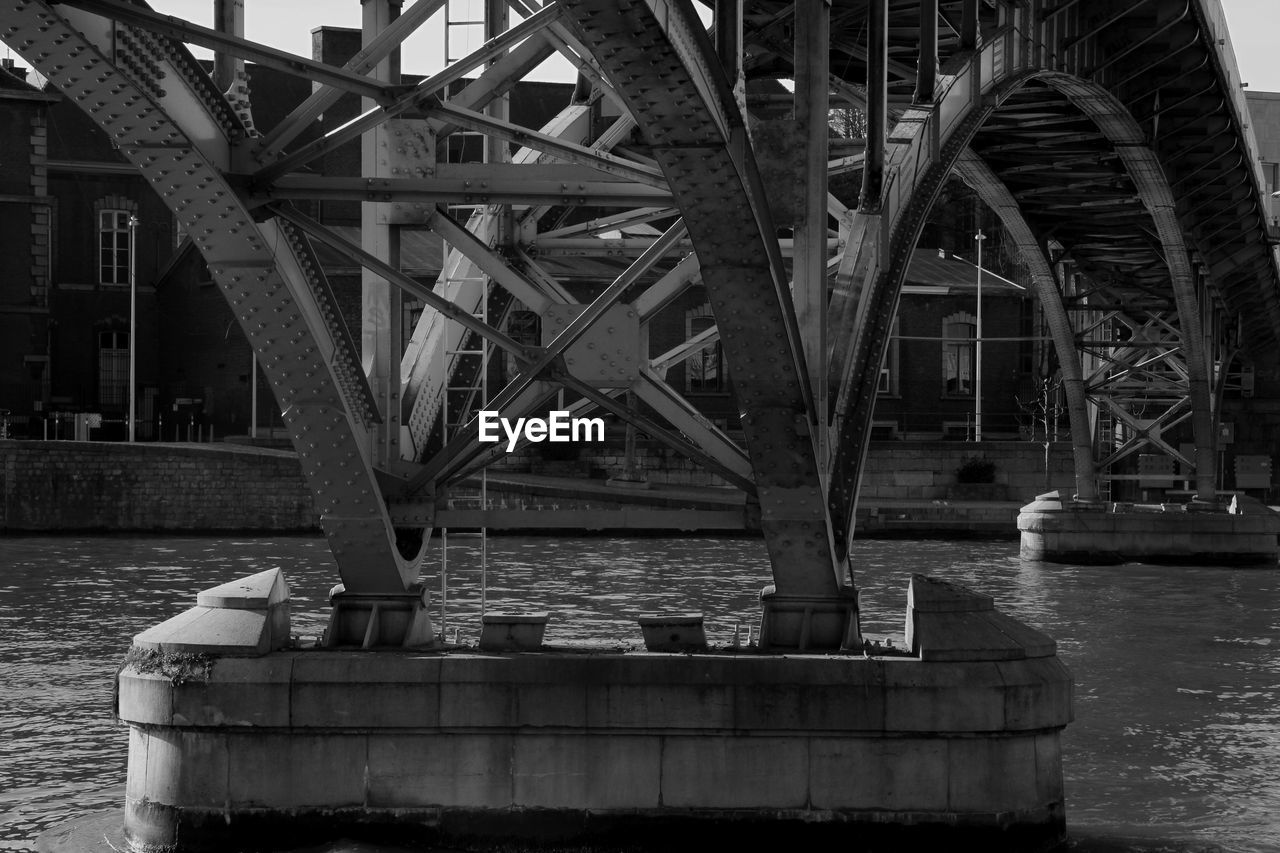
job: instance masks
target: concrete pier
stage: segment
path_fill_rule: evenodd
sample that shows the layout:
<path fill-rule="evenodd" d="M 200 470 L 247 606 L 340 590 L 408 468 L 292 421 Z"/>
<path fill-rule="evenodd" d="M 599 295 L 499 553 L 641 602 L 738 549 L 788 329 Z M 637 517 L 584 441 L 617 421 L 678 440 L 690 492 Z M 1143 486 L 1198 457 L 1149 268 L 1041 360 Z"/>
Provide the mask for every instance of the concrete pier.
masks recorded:
<path fill-rule="evenodd" d="M 131 728 L 124 833 L 139 850 L 225 850 L 247 841 L 322 839 L 369 827 L 415 832 L 432 839 L 511 836 L 548 840 L 701 836 L 814 835 L 856 843 L 897 834 L 979 837 L 987 849 L 1061 840 L 1065 827 L 1059 733 L 1071 718 L 1072 682 L 1050 639 L 992 608 L 991 598 L 917 575 L 910 583 L 906 629 L 909 654 L 772 655 L 744 649 L 691 654 L 545 649 L 534 652 L 340 650 L 280 644 L 266 653 L 248 650 L 277 635 L 280 602 L 243 596 L 244 606 L 269 607 L 272 618 L 249 620 L 256 635 L 234 640 L 238 654 L 164 655 L 165 636 L 192 621 L 181 616 L 147 632 L 118 677 L 118 715 Z M 254 576 L 262 590 L 280 590 L 273 577 Z M 215 599 L 234 608 L 232 595 Z"/>
<path fill-rule="evenodd" d="M 1022 508 L 1018 517 L 1022 558 L 1067 563 L 1104 564 L 1131 561 L 1209 565 L 1276 565 L 1280 554 L 1280 514 L 1251 498 L 1239 495 L 1220 504 L 1161 504 L 1083 503 L 1062 500 L 1056 491 L 1043 494 Z"/>

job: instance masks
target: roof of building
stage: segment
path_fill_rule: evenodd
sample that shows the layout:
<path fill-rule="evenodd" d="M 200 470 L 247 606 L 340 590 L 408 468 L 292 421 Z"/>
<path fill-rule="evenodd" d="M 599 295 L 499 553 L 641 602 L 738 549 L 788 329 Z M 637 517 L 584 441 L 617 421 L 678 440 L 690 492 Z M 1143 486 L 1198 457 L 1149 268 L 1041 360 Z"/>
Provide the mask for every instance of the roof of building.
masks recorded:
<path fill-rule="evenodd" d="M 20 68 L 14 64 L 12 60 L 0 60 L 0 98 L 45 101 L 50 102 L 58 100 L 58 95 L 44 92 L 26 80 L 27 69 Z"/>
<path fill-rule="evenodd" d="M 925 295 L 964 294 L 976 293 L 978 280 L 978 267 L 972 262 L 939 249 L 916 248 L 914 252 L 904 281 L 903 292 Z M 1028 295 L 1026 288 L 983 266 L 982 273 L 982 285 L 985 292 L 1000 292 L 1010 295 Z"/>

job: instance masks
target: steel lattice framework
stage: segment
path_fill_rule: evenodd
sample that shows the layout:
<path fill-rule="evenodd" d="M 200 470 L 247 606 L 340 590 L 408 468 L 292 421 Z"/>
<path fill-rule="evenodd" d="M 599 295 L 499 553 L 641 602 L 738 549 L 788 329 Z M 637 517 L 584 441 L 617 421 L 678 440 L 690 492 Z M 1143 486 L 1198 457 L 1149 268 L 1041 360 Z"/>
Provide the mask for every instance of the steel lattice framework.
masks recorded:
<path fill-rule="evenodd" d="M 446 402 L 467 369 L 458 353 L 478 342 L 518 364 L 519 376 L 487 403 L 513 417 L 536 412 L 561 391 L 577 400 L 574 411 L 609 411 L 740 486 L 764 533 L 776 583 L 765 597 L 765 642 L 783 648 L 858 646 L 857 607 L 847 555 L 880 369 L 907 261 L 944 180 L 958 174 L 997 215 L 1027 264 L 1057 348 L 1073 431 L 1078 498 L 1096 500 L 1098 477 L 1113 460 L 1140 447 L 1160 447 L 1193 469 L 1201 496 L 1213 494 L 1216 399 L 1236 351 L 1272 359 L 1280 341 L 1280 278 L 1262 210 L 1260 175 L 1218 0 L 811 0 L 719 0 L 705 8 L 683 0 L 490 0 L 486 43 L 413 85 L 400 80 L 396 50 L 443 2 L 365 2 L 364 49 L 340 69 L 245 40 L 230 0 L 212 30 L 121 0 L 2 0 L 0 36 L 100 126 L 160 195 L 203 255 L 269 378 L 303 464 L 348 594 L 397 597 L 418 580 L 424 531 L 444 523 L 447 490 L 501 453 L 478 441 L 472 400 Z M 277 126 L 257 131 L 240 87 L 215 85 L 185 45 L 215 49 L 223 78 L 244 60 L 314 80 L 315 93 Z M 665 369 L 718 339 L 723 344 L 742 415 L 743 447 L 712 425 L 664 378 Z M 762 177 L 749 78 L 794 80 L 792 206 L 777 205 L 778 179 Z M 503 96 L 549 56 L 566 55 L 580 74 L 572 103 L 539 129 L 512 123 Z M 706 287 L 717 327 L 652 359 L 644 330 L 659 310 L 697 281 Z M 312 247 L 322 242 L 365 268 L 363 329 L 348 330 Z M 427 289 L 399 270 L 398 228 L 431 228 L 451 247 L 439 282 Z M 584 304 L 539 259 L 561 253 L 610 259 L 616 276 Z M 356 246 L 292 206 L 308 198 L 363 201 L 362 242 Z M 833 150 L 826 119 L 829 104 L 855 105 L 867 115 L 867 139 Z M 361 177 L 316 176 L 302 168 L 353 139 L 364 140 Z M 542 346 L 514 341 L 500 321 L 517 301 L 544 319 Z M 365 99 L 361 116 L 324 136 L 310 132 L 318 116 L 347 92 Z M 1131 426 L 1127 444 L 1095 449 L 1090 405 Z M 483 134 L 486 162 L 447 163 L 438 155 L 452 135 Z M 408 342 L 398 332 L 402 292 L 429 306 Z M 842 202 L 827 192 L 829 175 L 861 171 L 861 198 Z M 1163 442 L 1161 432 L 1189 419 L 1195 458 Z M 656 238 L 610 240 L 601 235 L 649 223 Z"/>

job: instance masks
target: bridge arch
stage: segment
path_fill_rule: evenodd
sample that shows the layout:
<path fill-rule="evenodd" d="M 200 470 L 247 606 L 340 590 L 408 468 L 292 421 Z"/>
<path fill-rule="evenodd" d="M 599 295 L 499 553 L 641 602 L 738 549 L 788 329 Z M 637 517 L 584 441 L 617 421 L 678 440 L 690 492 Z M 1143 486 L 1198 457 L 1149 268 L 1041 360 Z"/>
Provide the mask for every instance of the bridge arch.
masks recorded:
<path fill-rule="evenodd" d="M 1006 185 L 972 148 L 988 123 L 1021 92 L 1037 86 L 1062 96 L 1094 129 L 1119 160 L 1148 221 L 1177 314 L 1194 439 L 1197 495 L 1212 501 L 1216 484 L 1215 398 L 1201 320 L 1200 282 L 1185 235 L 1190 229 L 1179 218 L 1174 187 L 1136 117 L 1105 85 L 1068 70 L 995 62 L 990 54 L 1004 49 L 998 41 L 970 54 L 929 110 L 908 110 L 897 124 L 885 163 L 891 184 L 880 207 L 860 210 L 859 241 L 846 247 L 844 268 L 865 270 L 864 281 L 837 280 L 831 311 L 834 446 L 830 498 L 839 546 L 851 539 L 856 498 L 868 442 L 878 371 L 908 260 L 944 181 L 951 173 L 967 178 L 985 204 L 1000 216 L 1031 267 L 1034 289 L 1043 307 L 1063 372 L 1072 433 L 1077 497 L 1088 501 L 1098 496 L 1093 483 L 1098 469 L 1087 417 L 1085 379 L 1075 338 L 1043 251 L 1044 239 L 1037 236 Z M 1156 437 L 1154 442 L 1178 455 Z"/>

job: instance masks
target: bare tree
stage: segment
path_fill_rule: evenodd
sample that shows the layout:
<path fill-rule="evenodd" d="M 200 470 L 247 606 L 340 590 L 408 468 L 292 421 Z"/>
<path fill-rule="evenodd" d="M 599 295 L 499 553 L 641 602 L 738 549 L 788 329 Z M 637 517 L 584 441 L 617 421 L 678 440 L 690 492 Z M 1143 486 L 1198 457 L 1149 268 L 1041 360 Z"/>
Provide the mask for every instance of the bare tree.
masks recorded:
<path fill-rule="evenodd" d="M 1042 436 L 1044 491 L 1051 489 L 1050 472 L 1051 443 L 1058 438 L 1060 420 L 1066 410 L 1061 393 L 1062 383 L 1060 373 L 1055 371 L 1052 375 L 1036 380 L 1034 390 L 1028 399 L 1015 397 L 1018 407 L 1030 416 L 1031 422 L 1029 440 L 1036 441 L 1038 426 Z"/>

